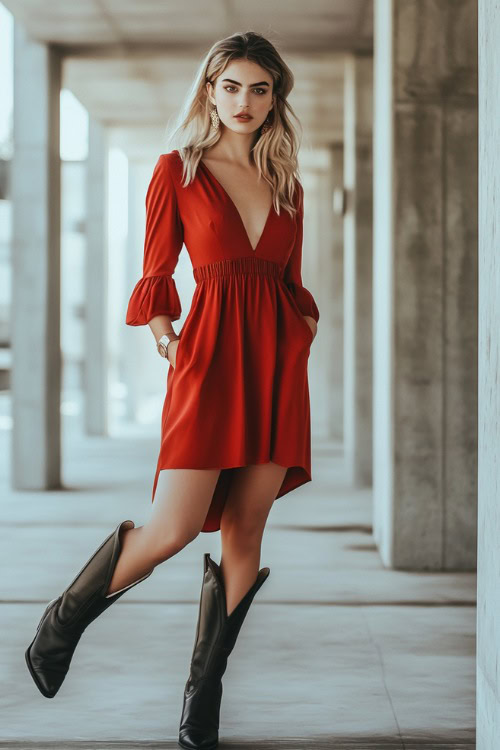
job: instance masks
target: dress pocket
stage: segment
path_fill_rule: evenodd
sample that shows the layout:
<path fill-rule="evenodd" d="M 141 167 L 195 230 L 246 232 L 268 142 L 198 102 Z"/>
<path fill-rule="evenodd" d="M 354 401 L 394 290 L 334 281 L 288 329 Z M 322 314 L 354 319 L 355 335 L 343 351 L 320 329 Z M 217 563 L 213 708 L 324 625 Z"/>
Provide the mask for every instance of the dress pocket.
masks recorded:
<path fill-rule="evenodd" d="M 180 364 L 182 364 L 184 352 L 184 347 L 185 343 L 184 338 L 181 331 L 179 335 L 178 343 L 177 344 L 176 355 L 174 371 L 178 369 Z"/>
<path fill-rule="evenodd" d="M 296 305 L 294 303 L 293 307 L 295 312 L 298 319 L 299 326 L 303 328 L 304 334 L 307 338 L 307 342 L 309 346 L 310 346 L 314 337 L 312 330 L 302 314 Z"/>
<path fill-rule="evenodd" d="M 303 331 L 305 328 L 305 335 L 308 337 L 307 340 L 308 345 L 310 346 L 314 337 L 312 329 L 304 318 L 301 311 L 296 302 L 294 297 L 290 291 L 284 283 L 283 287 L 288 298 L 290 302 L 290 306 L 298 319 L 298 324 L 302 327 Z"/>
<path fill-rule="evenodd" d="M 300 317 L 302 325 L 307 329 L 307 334 L 309 337 L 309 345 L 311 344 L 314 337 L 312 329 L 304 318 L 300 312 Z"/>

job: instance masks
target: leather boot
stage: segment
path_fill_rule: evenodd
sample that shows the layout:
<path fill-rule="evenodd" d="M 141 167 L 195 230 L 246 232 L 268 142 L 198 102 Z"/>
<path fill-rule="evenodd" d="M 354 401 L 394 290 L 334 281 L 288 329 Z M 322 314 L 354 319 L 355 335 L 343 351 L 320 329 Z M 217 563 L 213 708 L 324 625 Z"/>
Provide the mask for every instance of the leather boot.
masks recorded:
<path fill-rule="evenodd" d="M 226 595 L 221 568 L 210 557 L 209 553 L 204 553 L 204 571 L 195 641 L 191 662 L 189 677 L 185 686 L 178 741 L 180 746 L 189 750 L 213 750 L 218 744 L 219 719 L 222 694 L 222 677 L 226 669 L 228 657 L 233 648 L 246 615 L 255 595 L 270 573 L 270 569 L 266 567 L 260 569 L 255 582 L 228 617 L 227 614 Z"/>
<path fill-rule="evenodd" d="M 61 595 L 50 601 L 40 621 L 34 638 L 25 653 L 26 662 L 31 675 L 40 692 L 47 698 L 54 697 L 62 684 L 68 671 L 75 648 L 86 627 L 129 589 L 150 576 L 153 570 L 129 585 L 111 594 L 106 595 L 119 557 L 121 546 L 120 533 L 123 528 L 134 528 L 134 522 L 126 519 L 104 541 Z"/>

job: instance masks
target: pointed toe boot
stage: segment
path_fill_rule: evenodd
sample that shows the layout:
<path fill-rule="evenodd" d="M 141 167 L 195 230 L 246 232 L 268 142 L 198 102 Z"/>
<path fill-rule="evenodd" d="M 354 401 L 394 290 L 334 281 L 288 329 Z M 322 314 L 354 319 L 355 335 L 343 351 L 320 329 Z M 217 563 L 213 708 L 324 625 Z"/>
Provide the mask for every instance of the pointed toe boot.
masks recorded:
<path fill-rule="evenodd" d="M 189 676 L 185 686 L 178 741 L 179 745 L 187 750 L 213 750 L 218 746 L 220 709 L 223 690 L 222 677 L 226 669 L 228 658 L 234 647 L 241 627 L 255 595 L 269 575 L 270 571 L 268 567 L 260 569 L 255 582 L 228 617 L 227 612 L 226 595 L 221 568 L 210 557 L 209 553 L 204 553 L 204 571 L 195 641 L 192 657 Z"/>
<path fill-rule="evenodd" d="M 24 654 L 30 674 L 41 693 L 48 698 L 54 697 L 63 683 L 76 647 L 86 627 L 128 590 L 151 575 L 152 570 L 140 579 L 113 593 L 106 595 L 117 563 L 121 548 L 120 535 L 122 529 L 135 527 L 133 521 L 128 520 L 122 522 L 104 541 L 61 595 L 49 602 L 38 625 L 34 638 Z"/>

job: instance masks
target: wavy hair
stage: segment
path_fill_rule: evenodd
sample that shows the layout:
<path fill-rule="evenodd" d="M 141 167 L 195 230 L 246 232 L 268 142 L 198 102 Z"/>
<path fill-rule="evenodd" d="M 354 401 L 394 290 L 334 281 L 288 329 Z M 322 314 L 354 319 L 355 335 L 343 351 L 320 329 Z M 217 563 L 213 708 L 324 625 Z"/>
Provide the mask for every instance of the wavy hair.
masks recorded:
<path fill-rule="evenodd" d="M 262 126 L 258 130 L 250 154 L 251 161 L 257 166 L 258 173 L 271 187 L 275 210 L 279 214 L 281 205 L 293 217 L 296 210 L 294 199 L 296 186 L 299 176 L 297 157 L 303 128 L 287 100 L 294 84 L 294 76 L 272 43 L 262 36 L 252 31 L 243 33 L 235 33 L 215 43 L 211 48 L 200 65 L 184 104 L 173 126 L 167 128 L 166 145 L 168 150 L 177 149 L 183 162 L 183 187 L 187 186 L 193 180 L 204 151 L 217 143 L 221 136 L 221 127 L 216 132 L 211 125 L 210 112 L 212 105 L 209 99 L 206 84 L 210 80 L 215 86 L 215 80 L 233 60 L 245 59 L 257 63 L 272 76 L 275 103 L 269 115 L 271 127 L 262 134 Z M 294 118 L 298 125 L 298 130 L 293 126 L 290 117 Z"/>

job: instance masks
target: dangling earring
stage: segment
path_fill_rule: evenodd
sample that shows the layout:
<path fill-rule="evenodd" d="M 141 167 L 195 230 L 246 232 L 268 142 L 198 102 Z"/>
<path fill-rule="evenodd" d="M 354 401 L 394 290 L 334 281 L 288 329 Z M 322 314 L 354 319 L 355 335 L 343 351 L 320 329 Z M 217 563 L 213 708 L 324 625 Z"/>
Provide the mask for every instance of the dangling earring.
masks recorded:
<path fill-rule="evenodd" d="M 261 134 L 263 134 L 268 131 L 272 127 L 272 123 L 270 119 L 271 112 L 270 114 L 269 112 L 266 118 L 261 127 Z"/>
<path fill-rule="evenodd" d="M 218 130 L 220 125 L 220 120 L 216 107 L 215 107 L 211 110 L 210 115 L 212 123 L 212 127 L 214 130 Z"/>

